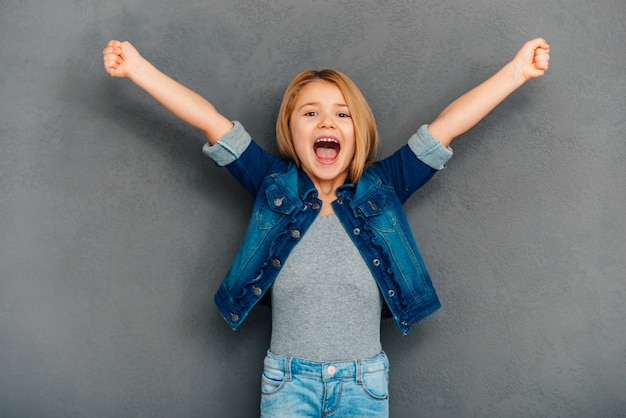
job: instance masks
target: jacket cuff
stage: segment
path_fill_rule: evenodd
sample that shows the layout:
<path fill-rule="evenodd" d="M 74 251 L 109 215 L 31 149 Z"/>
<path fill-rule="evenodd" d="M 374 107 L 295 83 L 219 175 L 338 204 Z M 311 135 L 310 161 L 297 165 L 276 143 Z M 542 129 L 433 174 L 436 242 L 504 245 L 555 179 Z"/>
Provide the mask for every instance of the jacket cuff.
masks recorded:
<path fill-rule="evenodd" d="M 422 125 L 414 135 L 412 135 L 408 142 L 409 147 L 417 157 L 419 159 L 424 163 L 436 170 L 440 170 L 444 169 L 446 164 L 453 154 L 451 147 L 444 147 L 428 130 L 426 125 Z"/>
<path fill-rule="evenodd" d="M 233 121 L 234 127 L 213 145 L 206 143 L 202 149 L 203 153 L 212 159 L 217 165 L 222 166 L 228 165 L 238 159 L 247 148 L 251 142 L 251 137 L 244 128 L 238 121 Z"/>

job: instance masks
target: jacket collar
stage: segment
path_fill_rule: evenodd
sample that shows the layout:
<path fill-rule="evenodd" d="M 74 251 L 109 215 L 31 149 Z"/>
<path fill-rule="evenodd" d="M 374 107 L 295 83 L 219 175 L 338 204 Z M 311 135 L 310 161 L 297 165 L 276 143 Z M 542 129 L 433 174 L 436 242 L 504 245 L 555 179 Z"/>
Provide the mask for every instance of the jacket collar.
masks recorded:
<path fill-rule="evenodd" d="M 294 201 L 305 201 L 312 194 L 317 194 L 317 191 L 311 180 L 305 172 L 298 169 L 295 164 L 290 163 L 288 168 L 285 172 L 274 175 L 275 181 L 287 197 Z M 351 194 L 354 200 L 359 201 L 367 198 L 377 191 L 382 182 L 379 177 L 374 174 L 369 170 L 365 170 L 361 178 L 356 184 L 347 182 L 336 189 L 337 193 L 342 194 L 347 192 Z"/>
<path fill-rule="evenodd" d="M 273 180 L 284 194 L 287 197 L 295 203 L 305 201 L 309 195 L 318 193 L 317 192 L 312 182 L 309 178 L 303 171 L 299 170 L 293 162 L 290 162 L 286 170 L 280 173 L 276 173 L 272 175 Z"/>
<path fill-rule="evenodd" d="M 375 193 L 382 183 L 379 177 L 374 174 L 369 170 L 365 170 L 357 183 L 346 183 L 337 189 L 337 194 L 342 194 L 349 190 L 352 195 L 352 198 L 357 201 L 368 198 L 370 196 Z"/>

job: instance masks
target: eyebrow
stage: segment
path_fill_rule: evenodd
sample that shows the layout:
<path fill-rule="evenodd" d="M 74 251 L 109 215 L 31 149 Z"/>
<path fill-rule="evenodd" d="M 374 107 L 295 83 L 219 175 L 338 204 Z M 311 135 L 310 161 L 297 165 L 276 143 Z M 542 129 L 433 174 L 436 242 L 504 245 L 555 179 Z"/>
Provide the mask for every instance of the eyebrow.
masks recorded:
<path fill-rule="evenodd" d="M 307 106 L 319 106 L 320 104 L 320 102 L 309 102 L 303 104 L 299 107 L 296 109 L 298 110 L 303 108 Z M 337 107 L 348 107 L 348 105 L 344 103 L 334 103 L 334 106 Z"/>

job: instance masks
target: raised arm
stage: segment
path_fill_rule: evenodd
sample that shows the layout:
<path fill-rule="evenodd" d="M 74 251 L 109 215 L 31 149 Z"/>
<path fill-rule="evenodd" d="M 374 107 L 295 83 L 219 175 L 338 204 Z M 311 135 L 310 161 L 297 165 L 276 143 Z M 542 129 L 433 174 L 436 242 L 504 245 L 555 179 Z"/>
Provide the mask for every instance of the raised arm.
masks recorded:
<path fill-rule="evenodd" d="M 218 112 L 212 104 L 198 94 L 179 83 L 163 73 L 141 56 L 137 50 L 128 42 L 122 42 L 115 40 L 111 40 L 103 51 L 104 68 L 111 76 L 128 78 L 144 90 L 175 115 L 185 122 L 203 131 L 209 142 L 213 144 L 233 128 L 232 122 Z"/>
<path fill-rule="evenodd" d="M 490 78 L 452 102 L 439 115 L 428 127 L 432 135 L 447 147 L 454 138 L 469 130 L 483 118 L 509 95 L 528 80 L 541 76 L 548 70 L 550 48 L 544 39 L 538 38 L 526 43 L 518 52 L 512 60 Z"/>

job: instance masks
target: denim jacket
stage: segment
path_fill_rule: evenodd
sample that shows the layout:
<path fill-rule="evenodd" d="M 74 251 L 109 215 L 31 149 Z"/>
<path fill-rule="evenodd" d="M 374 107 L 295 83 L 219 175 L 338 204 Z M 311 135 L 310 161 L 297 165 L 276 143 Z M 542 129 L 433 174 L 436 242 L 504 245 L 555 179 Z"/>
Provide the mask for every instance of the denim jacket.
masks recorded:
<path fill-rule="evenodd" d="M 336 190 L 337 198 L 332 204 L 335 213 L 367 264 L 382 294 L 384 301 L 383 317 L 392 317 L 402 333 L 406 334 L 413 325 L 438 309 L 440 303 L 409 226 L 402 205 L 415 191 L 429 180 L 451 158 L 452 150 L 444 147 L 423 126 L 396 153 L 367 168 L 356 184 L 346 183 Z M 291 162 L 284 161 L 261 149 L 238 122 L 234 122 L 234 128 L 213 146 L 207 145 L 202 150 L 220 166 L 226 166 L 229 171 L 255 198 L 249 224 L 243 242 L 229 271 L 216 292 L 215 302 L 222 316 L 233 329 L 238 328 L 255 305 L 264 299 L 288 256 L 319 213 L 322 203 L 311 180 Z"/>

